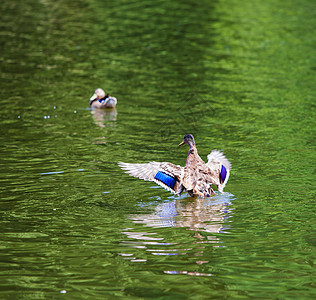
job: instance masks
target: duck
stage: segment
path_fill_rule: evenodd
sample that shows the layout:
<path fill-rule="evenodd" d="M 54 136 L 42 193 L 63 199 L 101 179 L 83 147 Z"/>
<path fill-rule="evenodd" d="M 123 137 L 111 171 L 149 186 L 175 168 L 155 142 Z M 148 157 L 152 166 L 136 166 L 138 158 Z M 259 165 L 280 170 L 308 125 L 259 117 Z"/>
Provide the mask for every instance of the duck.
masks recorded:
<path fill-rule="evenodd" d="M 118 164 L 123 171 L 131 176 L 142 179 L 146 181 L 152 181 L 174 194 L 181 195 L 182 192 L 186 192 L 192 197 L 209 197 L 216 194 L 212 186 L 217 186 L 218 190 L 221 194 L 229 178 L 231 168 L 231 164 L 222 152 L 217 150 L 212 150 L 207 157 L 208 161 L 205 163 L 199 155 L 196 146 L 194 136 L 191 134 L 185 134 L 183 141 L 178 145 L 181 146 L 186 144 L 190 147 L 188 153 L 184 167 L 167 162 L 157 162 L 153 161 L 146 163 L 129 163 L 119 162 Z"/>
<path fill-rule="evenodd" d="M 109 95 L 110 94 L 105 94 L 104 90 L 100 88 L 99 88 L 95 90 L 93 95 L 91 97 L 89 103 L 91 108 L 113 108 L 115 107 L 117 103 L 117 99 L 116 98 Z"/>

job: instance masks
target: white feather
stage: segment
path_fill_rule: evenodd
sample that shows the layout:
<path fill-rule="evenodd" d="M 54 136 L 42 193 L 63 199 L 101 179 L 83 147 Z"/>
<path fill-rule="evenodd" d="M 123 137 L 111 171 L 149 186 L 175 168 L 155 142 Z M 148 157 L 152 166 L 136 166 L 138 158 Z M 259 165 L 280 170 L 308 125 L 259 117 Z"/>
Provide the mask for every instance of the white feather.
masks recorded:
<path fill-rule="evenodd" d="M 228 159 L 227 159 L 223 153 L 217 150 L 212 150 L 212 151 L 207 157 L 209 162 L 210 161 L 213 159 L 216 161 L 222 162 L 220 163 L 223 164 L 227 170 L 230 170 L 231 168 L 231 164 Z"/>
<path fill-rule="evenodd" d="M 207 164 L 211 169 L 216 171 L 219 175 L 220 174 L 222 165 L 225 167 L 227 172 L 226 177 L 223 183 L 218 185 L 218 190 L 221 192 L 223 192 L 223 190 L 230 176 L 231 164 L 228 159 L 227 159 L 223 153 L 217 150 L 212 150 L 212 152 L 207 156 L 208 160 Z"/>
<path fill-rule="evenodd" d="M 128 175 L 132 176 L 148 181 L 152 181 L 156 183 L 172 193 L 176 194 L 176 191 L 172 189 L 168 186 L 162 182 L 156 179 L 155 178 L 156 173 L 157 175 L 157 172 L 162 171 L 167 174 L 174 177 L 174 173 L 173 175 L 170 169 L 175 169 L 172 171 L 177 172 L 179 172 L 179 168 L 181 168 L 182 167 L 178 166 L 168 163 L 162 162 L 153 162 L 137 164 L 120 162 L 118 164 L 122 169 L 126 171 L 125 173 L 130 174 Z"/>

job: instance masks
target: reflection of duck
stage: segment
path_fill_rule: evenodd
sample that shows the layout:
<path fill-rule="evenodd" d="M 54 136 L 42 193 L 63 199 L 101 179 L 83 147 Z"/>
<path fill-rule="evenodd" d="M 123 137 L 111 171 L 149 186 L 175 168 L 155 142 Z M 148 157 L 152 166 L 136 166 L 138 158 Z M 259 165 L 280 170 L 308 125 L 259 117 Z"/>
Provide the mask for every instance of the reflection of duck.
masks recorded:
<path fill-rule="evenodd" d="M 96 89 L 93 95 L 90 99 L 90 101 L 89 103 L 91 107 L 96 108 L 113 108 L 115 107 L 117 103 L 117 99 L 116 98 L 109 95 L 110 94 L 105 94 L 104 90 L 100 88 Z"/>
<path fill-rule="evenodd" d="M 211 195 L 215 195 L 215 193 L 211 186 L 212 185 L 216 185 L 221 193 L 228 180 L 230 172 L 231 164 L 221 151 L 213 150 L 208 156 L 208 162 L 205 164 L 198 154 L 193 135 L 187 134 L 184 138 L 183 142 L 178 145 L 189 144 L 189 150 L 185 165 L 184 167 L 166 162 L 152 162 L 141 164 L 133 164 L 120 162 L 119 166 L 132 176 L 149 181 L 153 181 L 175 194 L 180 194 L 184 191 L 188 192 L 190 196 L 196 196 L 207 197 Z"/>
<path fill-rule="evenodd" d="M 150 214 L 144 214 L 130 215 L 130 219 L 135 223 L 152 228 L 146 231 L 142 226 L 137 230 L 137 225 L 130 228 L 125 228 L 122 232 L 130 239 L 122 243 L 130 250 L 120 254 L 125 258 L 133 262 L 148 261 L 148 254 L 169 256 L 180 255 L 189 255 L 190 259 L 197 256 L 196 264 L 200 265 L 208 263 L 209 261 L 206 249 L 208 244 L 212 244 L 213 248 L 222 247 L 220 238 L 216 233 L 224 233 L 229 227 L 227 220 L 230 216 L 230 211 L 229 206 L 234 198 L 232 194 L 226 193 L 217 193 L 216 197 L 208 198 L 194 198 L 178 199 L 158 204 Z M 190 236 L 198 239 L 190 243 L 187 239 L 183 239 L 177 234 L 168 235 L 166 230 L 158 232 L 157 228 L 176 227 L 187 228 L 195 233 Z M 168 274 L 181 274 L 203 276 L 210 276 L 210 273 L 206 273 L 196 272 L 196 267 L 194 270 L 184 270 L 181 266 L 179 270 L 165 270 L 164 272 Z M 139 258 L 140 252 L 132 251 L 132 248 L 145 250 Z M 180 234 L 184 231 L 176 231 Z"/>
<path fill-rule="evenodd" d="M 223 193 L 211 198 L 191 198 L 191 201 L 179 199 L 169 202 L 165 202 L 160 204 L 155 207 L 155 212 L 151 214 L 146 214 L 132 215 L 131 218 L 135 223 L 140 223 L 153 228 L 166 227 L 186 227 L 191 230 L 202 231 L 213 233 L 221 232 L 226 229 L 223 224 L 225 219 L 229 217 L 228 213 L 230 212 L 228 207 L 231 203 L 232 195 L 227 193 Z"/>

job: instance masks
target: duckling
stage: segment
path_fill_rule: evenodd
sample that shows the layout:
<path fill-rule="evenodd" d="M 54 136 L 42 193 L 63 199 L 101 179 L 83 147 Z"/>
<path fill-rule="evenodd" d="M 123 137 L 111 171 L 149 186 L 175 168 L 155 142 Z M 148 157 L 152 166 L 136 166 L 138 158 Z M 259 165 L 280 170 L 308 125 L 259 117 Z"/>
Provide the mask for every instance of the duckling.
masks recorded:
<path fill-rule="evenodd" d="M 186 144 L 189 146 L 189 151 L 187 157 L 186 162 L 184 167 L 167 162 L 153 162 L 139 164 L 119 162 L 119 166 L 129 174 L 132 176 L 148 181 L 152 181 L 163 187 L 172 193 L 180 195 L 182 192 L 187 191 L 190 196 L 208 197 L 215 194 L 212 185 L 217 186 L 218 191 L 222 192 L 229 178 L 231 167 L 229 160 L 225 157 L 223 153 L 217 150 L 213 150 L 207 157 L 209 162 L 205 163 L 198 154 L 194 138 L 192 134 L 187 134 L 179 145 L 180 146 Z"/>
<path fill-rule="evenodd" d="M 110 94 L 105 94 L 104 90 L 100 88 L 99 88 L 97 89 L 96 89 L 92 97 L 91 96 L 90 101 L 89 103 L 91 108 L 113 108 L 115 107 L 117 103 L 117 99 L 116 98 L 109 95 Z"/>

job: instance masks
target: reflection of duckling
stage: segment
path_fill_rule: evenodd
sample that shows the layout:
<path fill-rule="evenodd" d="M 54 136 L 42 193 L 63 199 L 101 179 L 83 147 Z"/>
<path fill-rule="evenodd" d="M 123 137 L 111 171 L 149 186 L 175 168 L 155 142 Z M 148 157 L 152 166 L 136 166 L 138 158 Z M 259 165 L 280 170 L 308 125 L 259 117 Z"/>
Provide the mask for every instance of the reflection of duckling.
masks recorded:
<path fill-rule="evenodd" d="M 89 103 L 91 108 L 113 108 L 115 107 L 117 103 L 117 99 L 116 98 L 109 95 L 110 94 L 105 94 L 104 90 L 100 88 L 99 88 L 97 89 L 96 89 L 92 97 L 91 96 L 90 101 Z"/>
<path fill-rule="evenodd" d="M 231 164 L 221 151 L 213 150 L 208 156 L 208 161 L 206 164 L 198 154 L 193 135 L 187 134 L 179 145 L 188 144 L 189 150 L 185 165 L 184 167 L 167 162 L 152 162 L 141 164 L 126 163 L 120 162 L 119 165 L 122 169 L 132 176 L 149 181 L 153 181 L 175 194 L 180 194 L 184 191 L 188 192 L 190 196 L 208 197 L 216 194 L 210 185 L 216 185 L 221 193 L 228 180 L 230 172 Z"/>
<path fill-rule="evenodd" d="M 107 110 L 101 109 L 95 109 L 91 110 L 91 113 L 93 117 L 96 124 L 101 127 L 113 126 L 113 123 L 107 124 L 110 121 L 116 121 L 117 117 L 117 112 L 116 108 L 111 108 L 113 109 L 105 109 Z"/>

